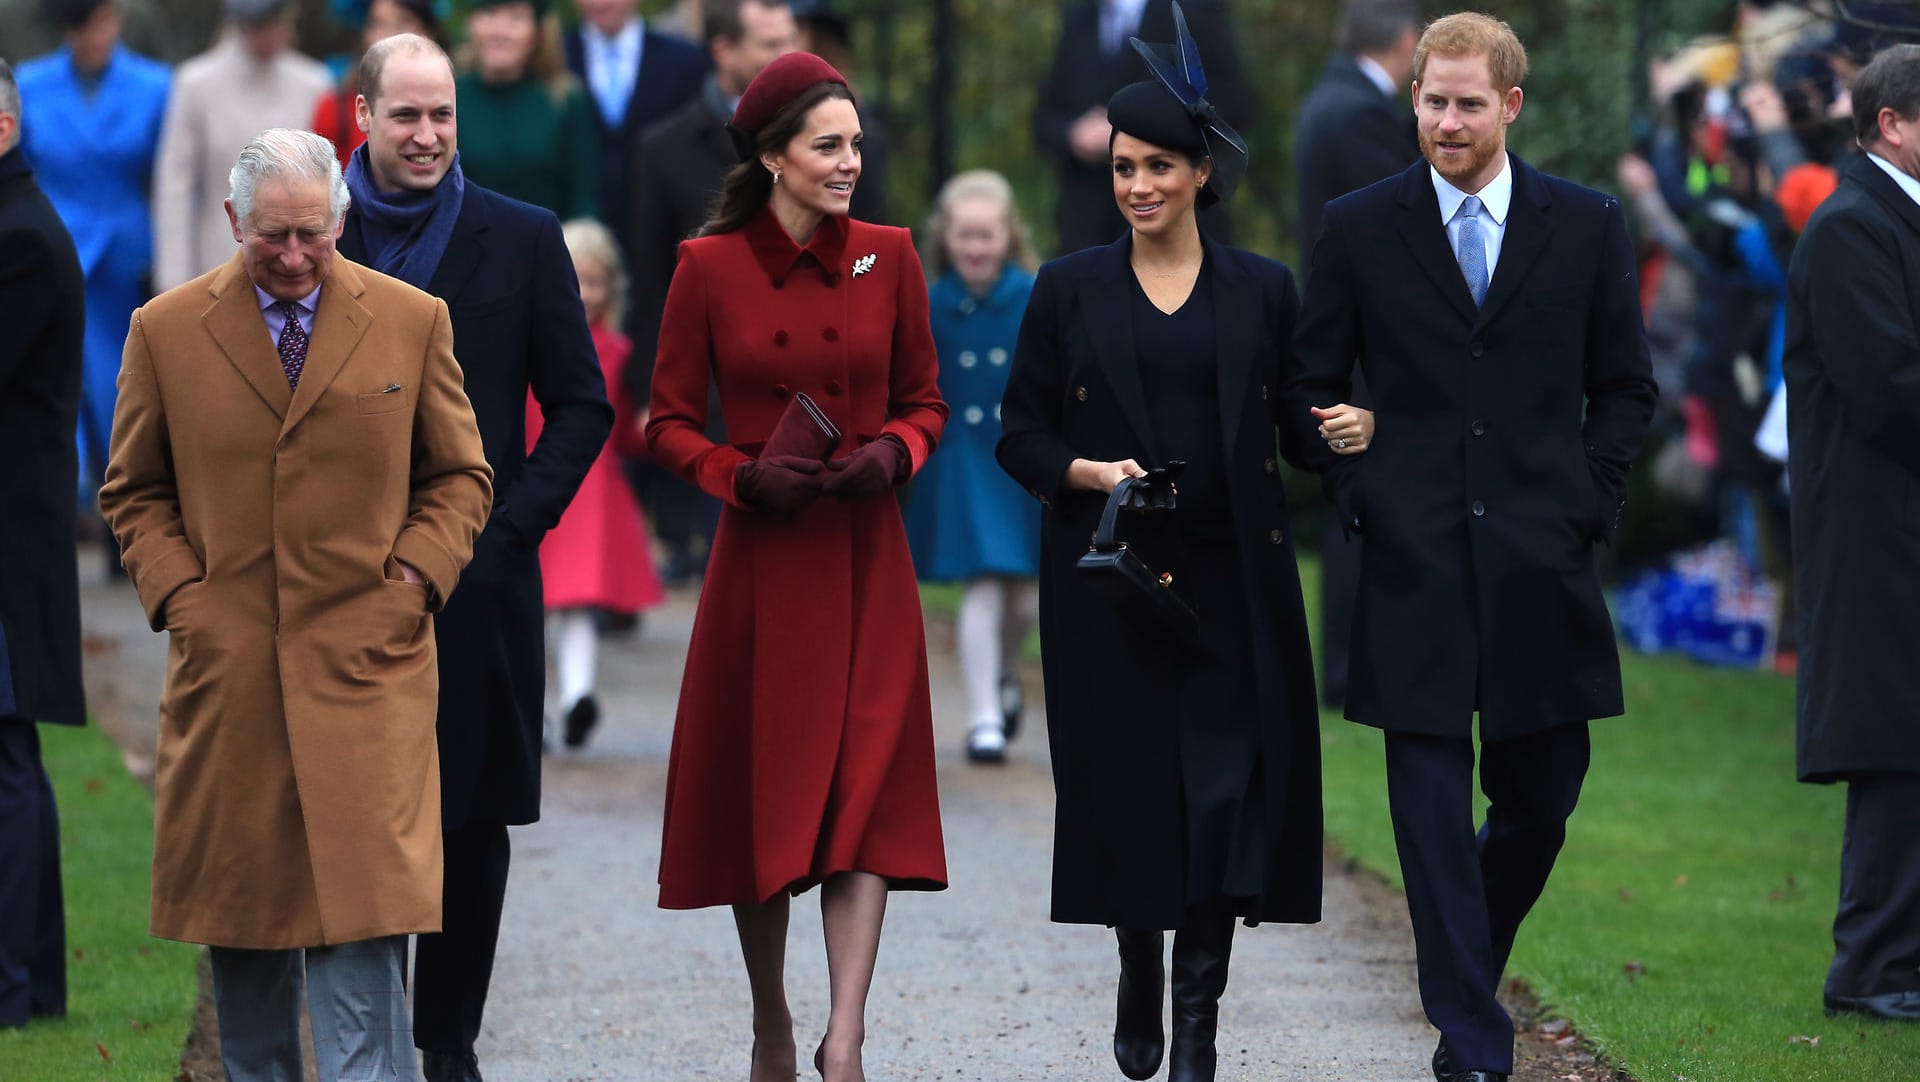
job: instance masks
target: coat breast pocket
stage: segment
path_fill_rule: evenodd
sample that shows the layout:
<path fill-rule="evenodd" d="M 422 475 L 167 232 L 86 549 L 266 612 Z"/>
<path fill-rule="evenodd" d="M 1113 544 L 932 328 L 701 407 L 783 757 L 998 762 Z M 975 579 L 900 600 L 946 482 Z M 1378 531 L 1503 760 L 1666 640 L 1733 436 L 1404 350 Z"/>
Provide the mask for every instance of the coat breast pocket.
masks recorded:
<path fill-rule="evenodd" d="M 1583 283 L 1571 283 L 1562 285 L 1551 285 L 1531 290 L 1526 294 L 1525 301 L 1530 308 L 1540 309 L 1570 307 L 1583 300 L 1590 292 L 1589 287 Z"/>
<path fill-rule="evenodd" d="M 358 413 L 364 416 L 380 415 L 400 411 L 410 403 L 410 393 L 406 388 L 398 384 L 392 384 L 383 390 L 359 394 L 356 400 Z"/>

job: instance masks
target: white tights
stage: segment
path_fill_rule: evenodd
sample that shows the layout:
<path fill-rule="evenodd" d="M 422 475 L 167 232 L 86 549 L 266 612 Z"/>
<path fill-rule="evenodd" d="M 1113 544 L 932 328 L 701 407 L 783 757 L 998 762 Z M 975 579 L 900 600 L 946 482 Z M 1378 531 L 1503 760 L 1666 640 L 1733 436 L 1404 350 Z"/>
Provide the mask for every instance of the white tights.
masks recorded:
<path fill-rule="evenodd" d="M 958 615 L 958 655 L 969 708 L 969 724 L 973 727 L 988 725 L 999 730 L 1003 721 L 999 690 L 1003 674 L 1013 671 L 1036 618 L 1037 596 L 1035 584 L 1028 580 L 988 577 L 971 581 L 964 591 Z"/>
<path fill-rule="evenodd" d="M 582 698 L 592 694 L 596 680 L 598 638 L 597 615 L 592 608 L 575 608 L 554 611 L 550 614 L 548 631 L 555 657 L 558 712 L 563 714 Z"/>

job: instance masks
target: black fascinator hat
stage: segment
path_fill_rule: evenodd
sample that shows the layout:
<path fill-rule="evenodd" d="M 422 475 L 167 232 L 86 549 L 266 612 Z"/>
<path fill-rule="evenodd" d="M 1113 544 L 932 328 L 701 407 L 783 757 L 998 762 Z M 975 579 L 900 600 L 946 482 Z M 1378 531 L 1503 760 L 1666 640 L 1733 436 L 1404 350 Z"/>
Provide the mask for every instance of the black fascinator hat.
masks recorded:
<path fill-rule="evenodd" d="M 1115 93 L 1108 103 L 1108 118 L 1113 128 L 1159 146 L 1212 160 L 1212 177 L 1195 199 L 1203 208 L 1231 195 L 1246 171 L 1249 153 L 1243 138 L 1223 121 L 1216 107 L 1206 99 L 1208 83 L 1182 9 L 1178 2 L 1172 5 L 1177 40 L 1171 45 L 1151 45 L 1136 37 L 1129 40 L 1147 64 L 1155 79 L 1128 85 Z"/>

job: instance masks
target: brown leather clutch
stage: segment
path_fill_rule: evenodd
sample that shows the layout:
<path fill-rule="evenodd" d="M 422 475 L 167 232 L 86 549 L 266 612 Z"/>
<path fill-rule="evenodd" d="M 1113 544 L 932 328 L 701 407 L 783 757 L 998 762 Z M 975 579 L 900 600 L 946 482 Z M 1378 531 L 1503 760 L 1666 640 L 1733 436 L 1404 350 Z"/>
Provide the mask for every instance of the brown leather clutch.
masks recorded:
<path fill-rule="evenodd" d="M 838 448 L 843 438 L 842 434 L 810 396 L 803 392 L 796 392 L 760 452 L 760 457 L 794 456 L 824 461 Z"/>

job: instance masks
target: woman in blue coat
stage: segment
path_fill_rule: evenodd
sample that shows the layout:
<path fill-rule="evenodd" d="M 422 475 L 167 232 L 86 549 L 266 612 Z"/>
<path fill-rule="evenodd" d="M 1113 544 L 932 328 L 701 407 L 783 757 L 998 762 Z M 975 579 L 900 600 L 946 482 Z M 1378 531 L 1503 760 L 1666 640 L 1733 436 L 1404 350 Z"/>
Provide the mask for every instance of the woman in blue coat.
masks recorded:
<path fill-rule="evenodd" d="M 1007 181 L 998 173 L 978 169 L 955 176 L 943 188 L 928 228 L 925 258 L 930 279 L 931 323 L 939 358 L 939 388 L 951 411 L 946 437 L 915 482 L 907 510 L 908 537 L 920 579 L 966 583 L 956 632 L 969 711 L 968 757 L 975 762 L 1001 763 L 1022 707 L 1015 664 L 1035 620 L 1040 518 L 1030 498 L 997 466 L 993 451 L 1001 434 L 1000 409 L 1036 262 Z"/>
<path fill-rule="evenodd" d="M 152 247 L 150 184 L 171 77 L 166 65 L 132 52 L 120 42 L 121 19 L 115 0 L 51 0 L 45 7 L 65 33 L 66 44 L 52 53 L 20 64 L 16 73 L 22 101 L 22 142 L 42 188 L 71 234 L 86 281 L 86 322 L 79 434 L 81 499 L 89 507 L 102 482 L 122 349 L 132 311 L 148 298 Z"/>

